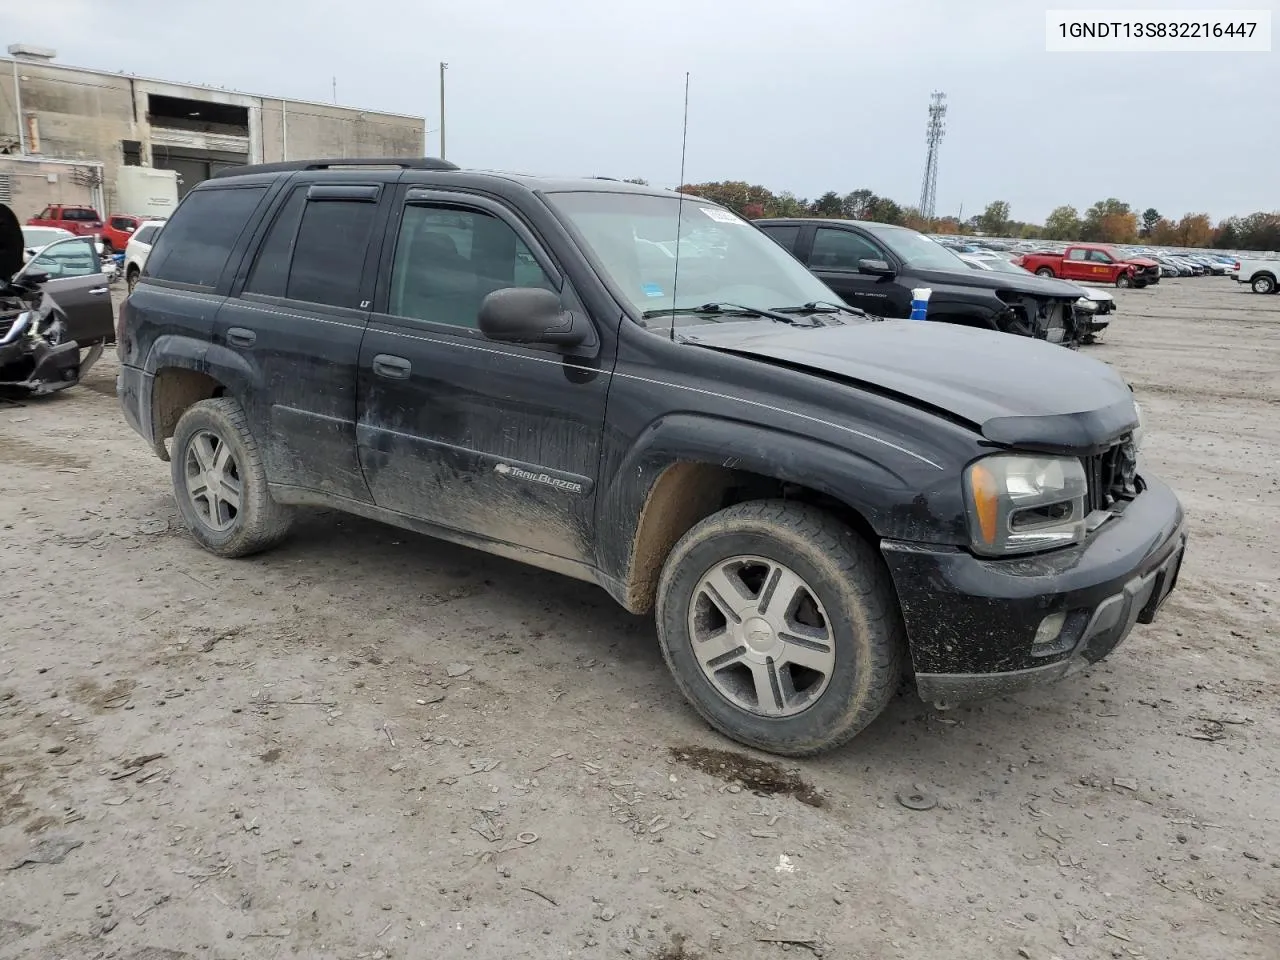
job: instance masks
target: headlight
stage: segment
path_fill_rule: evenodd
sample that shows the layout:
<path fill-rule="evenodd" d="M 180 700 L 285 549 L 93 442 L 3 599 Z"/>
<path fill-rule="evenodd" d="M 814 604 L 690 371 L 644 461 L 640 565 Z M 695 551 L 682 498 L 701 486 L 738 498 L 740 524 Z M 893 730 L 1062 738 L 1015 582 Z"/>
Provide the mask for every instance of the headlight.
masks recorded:
<path fill-rule="evenodd" d="M 1090 313 L 1096 312 L 1097 308 L 1096 303 L 1087 297 L 1080 297 L 1075 304 L 1075 308 L 1077 312 Z"/>
<path fill-rule="evenodd" d="M 976 553 L 995 556 L 1033 552 L 1072 544 L 1083 540 L 1085 532 L 1087 481 L 1083 466 L 1078 459 L 1040 456 L 999 454 L 982 459 L 970 465 L 965 474 L 965 490 L 972 547 Z"/>

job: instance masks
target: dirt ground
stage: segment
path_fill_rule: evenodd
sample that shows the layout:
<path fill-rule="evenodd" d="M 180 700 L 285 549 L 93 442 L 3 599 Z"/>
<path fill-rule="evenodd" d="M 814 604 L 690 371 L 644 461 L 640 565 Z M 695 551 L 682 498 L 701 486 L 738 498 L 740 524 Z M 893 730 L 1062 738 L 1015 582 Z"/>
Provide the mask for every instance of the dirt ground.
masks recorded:
<path fill-rule="evenodd" d="M 785 953 L 843 958 L 1108 958 L 1276 960 L 1280 943 L 1280 297 L 1259 297 L 1222 277 L 1117 292 L 1121 308 L 1106 343 L 1085 349 L 1130 377 L 1148 415 L 1145 466 L 1169 479 L 1185 499 L 1193 535 L 1179 587 L 1161 613 L 1098 668 L 1054 688 L 940 714 L 907 693 L 845 750 L 771 771 L 707 729 L 677 695 L 660 659 L 651 622 L 625 615 L 600 589 L 359 519 L 309 513 L 285 547 L 249 561 L 222 561 L 197 549 L 179 526 L 167 470 L 121 420 L 110 354 L 76 389 L 0 413 L 0 960 L 215 958 L 776 958 Z"/>

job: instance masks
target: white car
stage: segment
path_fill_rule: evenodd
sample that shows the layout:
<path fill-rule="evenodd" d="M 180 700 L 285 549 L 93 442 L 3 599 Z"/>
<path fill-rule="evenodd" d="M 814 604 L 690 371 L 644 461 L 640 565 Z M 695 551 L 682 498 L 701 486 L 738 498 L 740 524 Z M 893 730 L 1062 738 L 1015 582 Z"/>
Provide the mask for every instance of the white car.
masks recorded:
<path fill-rule="evenodd" d="M 24 254 L 24 263 L 34 257 L 43 249 L 56 241 L 75 236 L 72 232 L 61 228 L 44 226 L 21 226 L 23 240 Z"/>
<path fill-rule="evenodd" d="M 1249 284 L 1255 293 L 1264 294 L 1276 293 L 1280 286 L 1280 261 L 1276 260 L 1248 259 L 1241 258 L 1238 262 L 1238 274 L 1235 278 L 1240 282 Z"/>
<path fill-rule="evenodd" d="M 161 220 L 149 220 L 139 224 L 126 245 L 124 260 L 124 274 L 128 290 L 132 292 L 145 265 L 156 238 L 165 221 Z"/>

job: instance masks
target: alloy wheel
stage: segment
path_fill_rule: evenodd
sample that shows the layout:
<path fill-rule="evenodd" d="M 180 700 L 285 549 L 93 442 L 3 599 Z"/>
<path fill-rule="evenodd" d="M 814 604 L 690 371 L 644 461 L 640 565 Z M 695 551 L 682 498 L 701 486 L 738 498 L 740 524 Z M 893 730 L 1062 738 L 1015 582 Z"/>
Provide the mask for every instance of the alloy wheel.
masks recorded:
<path fill-rule="evenodd" d="M 229 445 L 212 431 L 200 431 L 193 436 L 188 444 L 184 466 L 187 494 L 201 522 L 213 531 L 222 532 L 231 529 L 239 519 L 243 492 L 243 484 L 239 465 Z"/>
<path fill-rule="evenodd" d="M 706 678 L 721 695 L 740 708 L 754 714 L 774 718 L 790 717 L 805 710 L 825 691 L 835 670 L 835 637 L 824 607 L 812 588 L 795 571 L 775 561 L 756 556 L 738 556 L 719 562 L 697 582 L 689 609 L 689 633 L 696 658 Z"/>

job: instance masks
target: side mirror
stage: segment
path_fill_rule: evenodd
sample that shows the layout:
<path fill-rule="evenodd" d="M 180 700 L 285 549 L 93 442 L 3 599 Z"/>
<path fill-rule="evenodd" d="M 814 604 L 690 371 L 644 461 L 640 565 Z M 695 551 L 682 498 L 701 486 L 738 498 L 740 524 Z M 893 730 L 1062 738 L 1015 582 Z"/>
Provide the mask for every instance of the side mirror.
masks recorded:
<path fill-rule="evenodd" d="M 859 272 L 871 275 L 885 277 L 891 277 L 895 275 L 894 269 L 888 262 L 878 259 L 860 259 L 858 263 Z"/>
<path fill-rule="evenodd" d="M 22 269 L 13 279 L 13 283 L 23 287 L 33 289 L 47 282 L 50 278 L 49 272 L 36 267 Z"/>
<path fill-rule="evenodd" d="M 487 295 L 481 302 L 478 317 L 479 330 L 489 338 L 498 341 L 517 343 L 538 343 L 562 346 L 575 346 L 584 342 L 588 335 L 585 319 L 563 309 L 559 295 L 546 289 L 530 287 L 510 287 L 497 290 Z"/>

